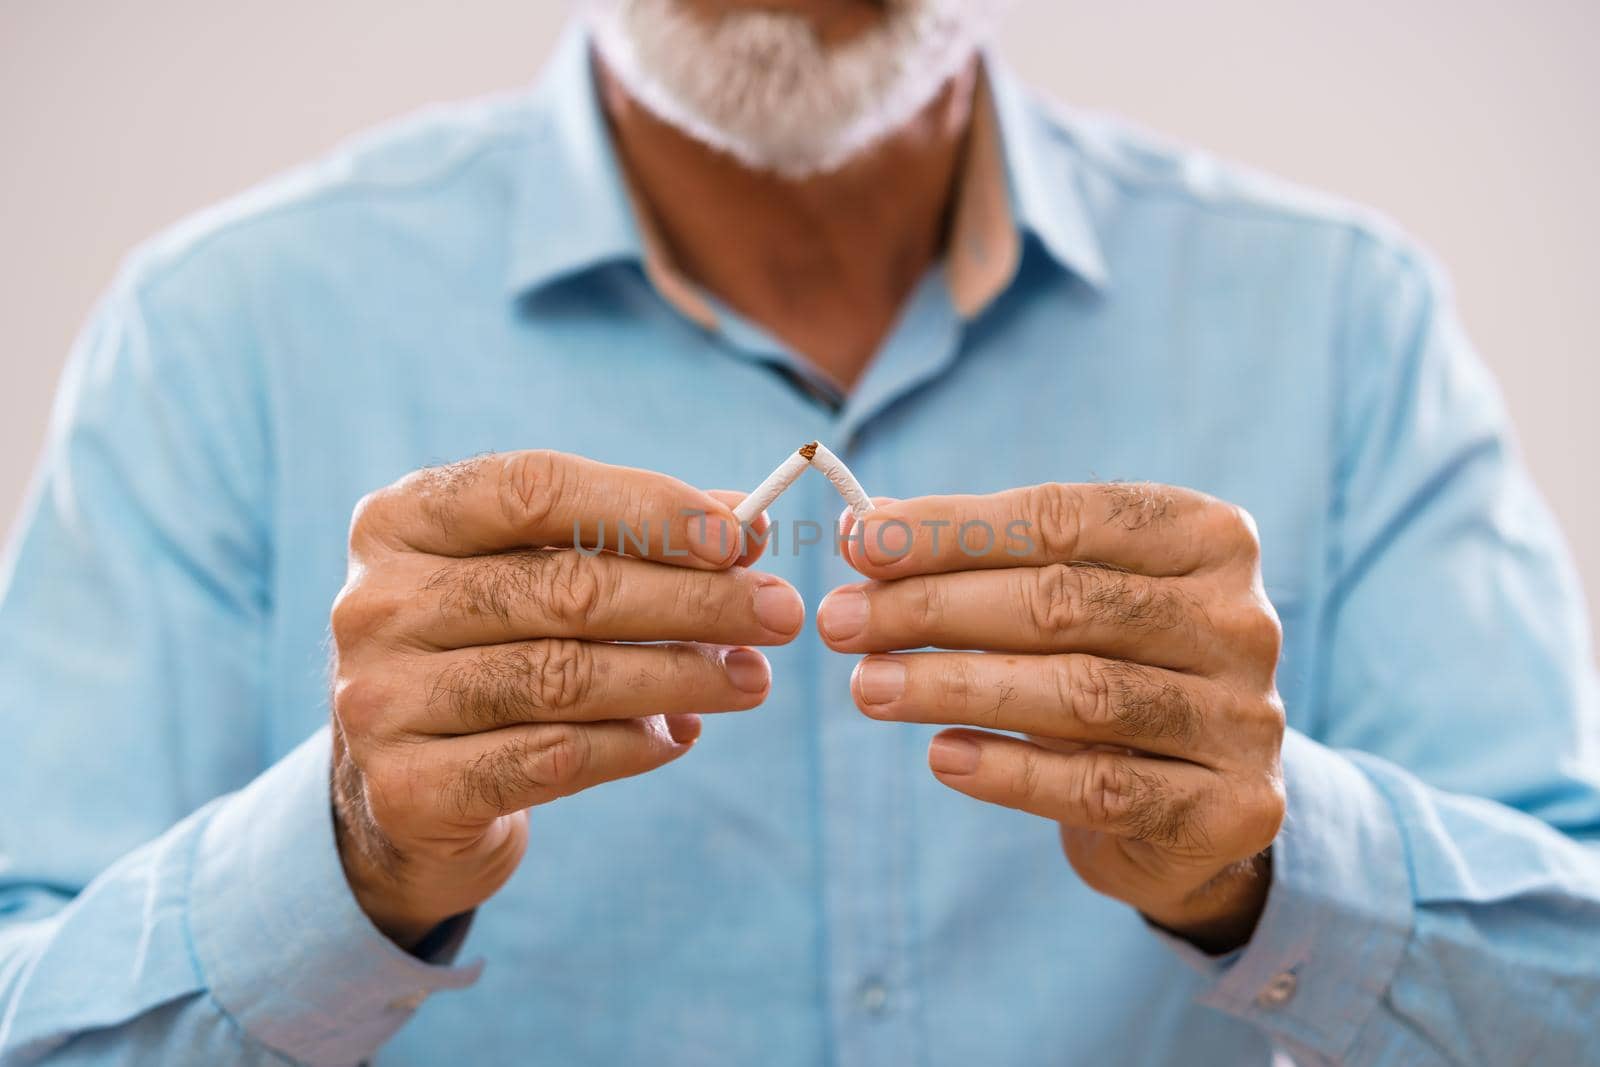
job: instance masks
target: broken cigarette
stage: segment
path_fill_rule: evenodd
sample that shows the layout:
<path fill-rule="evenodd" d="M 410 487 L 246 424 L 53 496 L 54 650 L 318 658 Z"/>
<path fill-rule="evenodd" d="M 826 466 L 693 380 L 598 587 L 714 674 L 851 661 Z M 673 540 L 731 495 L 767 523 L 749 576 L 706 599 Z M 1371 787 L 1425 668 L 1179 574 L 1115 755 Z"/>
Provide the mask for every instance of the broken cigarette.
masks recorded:
<path fill-rule="evenodd" d="M 863 488 L 841 459 L 816 440 L 798 448 L 754 490 L 733 509 L 734 516 L 741 526 L 748 525 L 768 507 L 809 467 L 814 467 L 823 473 L 835 487 L 858 519 L 873 510 L 873 505 Z"/>
<path fill-rule="evenodd" d="M 734 508 L 733 513 L 740 526 L 748 525 L 779 497 L 810 465 L 811 456 L 806 452 L 812 445 L 807 445 L 791 454 L 753 491 Z"/>
<path fill-rule="evenodd" d="M 811 459 L 811 465 L 827 477 L 847 503 L 853 516 L 859 521 L 874 509 L 870 498 L 844 462 L 820 443 L 812 442 L 814 453 Z"/>

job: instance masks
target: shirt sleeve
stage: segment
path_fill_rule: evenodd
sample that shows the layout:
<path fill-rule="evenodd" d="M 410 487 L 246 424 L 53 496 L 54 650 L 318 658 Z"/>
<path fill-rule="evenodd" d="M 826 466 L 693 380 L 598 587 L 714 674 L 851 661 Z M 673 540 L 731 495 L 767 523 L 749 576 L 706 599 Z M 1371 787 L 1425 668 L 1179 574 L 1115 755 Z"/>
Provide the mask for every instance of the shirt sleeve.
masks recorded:
<path fill-rule="evenodd" d="M 329 739 L 325 728 L 275 765 L 263 750 L 264 634 L 271 617 L 266 540 L 261 527 L 268 461 L 259 389 L 249 380 L 248 340 L 236 336 L 224 276 L 207 270 L 176 280 L 136 268 L 119 281 L 73 352 L 38 478 L 0 570 L 0 1006 L 0 1063 L 354 1063 L 370 1057 L 432 991 L 471 983 L 477 968 L 452 966 L 466 922 L 436 941 L 428 961 L 402 952 L 365 919 L 342 874 L 329 805 Z"/>
<path fill-rule="evenodd" d="M 1244 951 L 1218 961 L 1174 941 L 1175 948 L 1207 976 L 1202 1001 L 1260 1027 L 1300 1063 L 1407 1064 L 1587 1063 L 1600 1043 L 1600 706 L 1581 589 L 1557 529 L 1517 459 L 1495 388 L 1471 352 L 1432 269 L 1404 250 L 1370 242 L 1355 273 L 1342 372 L 1347 380 L 1333 540 L 1307 734 L 1290 733 L 1283 749 L 1288 815 L 1274 850 L 1274 882 L 1258 929 Z"/>

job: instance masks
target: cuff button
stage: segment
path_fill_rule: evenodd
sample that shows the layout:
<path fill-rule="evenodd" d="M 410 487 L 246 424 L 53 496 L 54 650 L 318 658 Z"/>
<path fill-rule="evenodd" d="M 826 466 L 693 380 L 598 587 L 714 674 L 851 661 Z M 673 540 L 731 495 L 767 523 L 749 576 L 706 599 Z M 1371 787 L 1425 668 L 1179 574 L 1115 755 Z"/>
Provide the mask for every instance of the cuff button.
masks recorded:
<path fill-rule="evenodd" d="M 1292 971 L 1284 971 L 1271 978 L 1255 997 L 1257 1002 L 1261 1007 L 1274 1008 L 1282 1006 L 1292 998 L 1297 988 L 1297 975 Z"/>

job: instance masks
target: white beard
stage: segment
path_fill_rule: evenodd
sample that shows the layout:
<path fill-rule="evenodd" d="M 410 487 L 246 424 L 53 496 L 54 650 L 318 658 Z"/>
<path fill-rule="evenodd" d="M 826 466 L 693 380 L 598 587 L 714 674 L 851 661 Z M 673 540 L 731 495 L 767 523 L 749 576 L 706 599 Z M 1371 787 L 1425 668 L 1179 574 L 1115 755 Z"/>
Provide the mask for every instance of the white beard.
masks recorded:
<path fill-rule="evenodd" d="M 631 96 L 660 118 L 700 141 L 730 154 L 747 167 L 798 179 L 835 170 L 912 120 L 982 45 L 1005 0 L 890 0 L 883 23 L 835 47 L 823 46 L 803 14 L 761 11 L 735 12 L 711 21 L 693 15 L 682 0 L 583 0 L 583 12 L 599 56 Z"/>

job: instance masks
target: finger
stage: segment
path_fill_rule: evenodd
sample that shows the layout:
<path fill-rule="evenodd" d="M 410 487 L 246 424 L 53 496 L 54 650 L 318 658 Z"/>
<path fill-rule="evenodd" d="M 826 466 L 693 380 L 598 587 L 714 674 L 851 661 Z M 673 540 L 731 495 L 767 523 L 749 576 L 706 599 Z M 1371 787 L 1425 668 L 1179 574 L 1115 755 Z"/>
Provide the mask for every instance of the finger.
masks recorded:
<path fill-rule="evenodd" d="M 392 625 L 407 639 L 438 650 L 544 637 L 563 637 L 615 641 L 689 641 L 733 645 L 770 645 L 786 643 L 798 634 L 804 620 L 804 605 L 794 587 L 772 575 L 741 568 L 717 572 L 671 567 L 611 554 L 586 555 L 573 550 L 536 550 L 442 562 L 426 556 L 406 563 L 407 577 L 397 580 L 400 589 L 421 590 L 404 596 Z"/>
<path fill-rule="evenodd" d="M 836 523 L 836 532 L 841 539 L 847 539 L 858 522 L 852 509 L 847 505 L 841 510 Z M 899 498 L 873 496 L 871 501 L 875 509 L 882 509 L 899 502 Z"/>
<path fill-rule="evenodd" d="M 831 592 L 818 608 L 818 630 L 830 647 L 840 651 L 881 652 L 929 647 L 1030 653 L 1083 652 L 1185 671 L 1205 663 L 1201 638 L 1203 615 L 1195 597 L 1176 579 L 1157 579 L 1091 566 L 1053 565 L 1049 567 L 930 575 L 842 587 Z"/>
<path fill-rule="evenodd" d="M 428 742 L 428 786 L 442 816 L 469 822 L 486 821 L 602 784 L 653 770 L 685 754 L 699 735 L 699 719 L 693 716 L 654 717 L 586 723 L 534 724 Z"/>
<path fill-rule="evenodd" d="M 847 541 L 846 552 L 852 564 L 870 578 L 888 578 L 913 574 L 1093 561 L 1153 576 L 1190 574 L 1211 564 L 1249 558 L 1257 549 L 1254 521 L 1243 510 L 1195 491 L 1163 485 L 1138 483 L 1046 484 L 980 496 L 930 496 L 897 502 L 869 515 Z"/>
<path fill-rule="evenodd" d="M 1206 851 L 1212 846 L 1210 820 L 1216 775 L 1191 764 L 1128 756 L 1096 749 L 1069 753 L 1051 751 L 1025 741 L 974 730 L 947 730 L 935 736 L 929 747 L 929 767 L 942 783 L 973 798 L 1039 815 L 1078 829 L 1113 835 L 1175 849 Z"/>
<path fill-rule="evenodd" d="M 612 465 L 555 451 L 535 450 L 486 455 L 413 473 L 387 489 L 371 494 L 358 505 L 351 532 L 353 546 L 372 540 L 392 547 L 448 556 L 468 556 L 519 548 L 585 545 L 687 567 L 718 568 L 730 565 L 739 553 L 738 529 L 729 507 L 710 495 L 661 473 Z"/>
<path fill-rule="evenodd" d="M 984 653 L 916 653 L 868 656 L 859 663 L 851 679 L 852 694 L 863 713 L 880 720 L 983 727 L 1082 743 L 1124 746 L 1213 766 L 1234 749 L 1243 751 L 1256 746 L 1248 724 L 1234 722 L 1230 704 L 1210 681 L 1153 667 L 1087 655 L 1021 656 Z"/>
<path fill-rule="evenodd" d="M 527 723 L 633 718 L 653 715 L 743 710 L 757 706 L 767 696 L 771 673 L 765 657 L 752 649 L 686 644 L 620 645 L 569 640 L 538 640 L 454 651 L 424 657 L 426 675 L 420 684 L 427 695 L 414 721 L 397 725 L 410 732 L 440 735 L 474 733 Z"/>
<path fill-rule="evenodd" d="M 750 566 L 760 558 L 765 550 L 770 522 L 764 511 L 748 524 L 748 534 L 744 536 L 740 546 L 740 554 L 734 561 L 735 566 Z M 744 498 L 745 494 L 730 490 L 711 490 L 707 493 L 720 503 L 726 505 L 730 510 Z"/>

